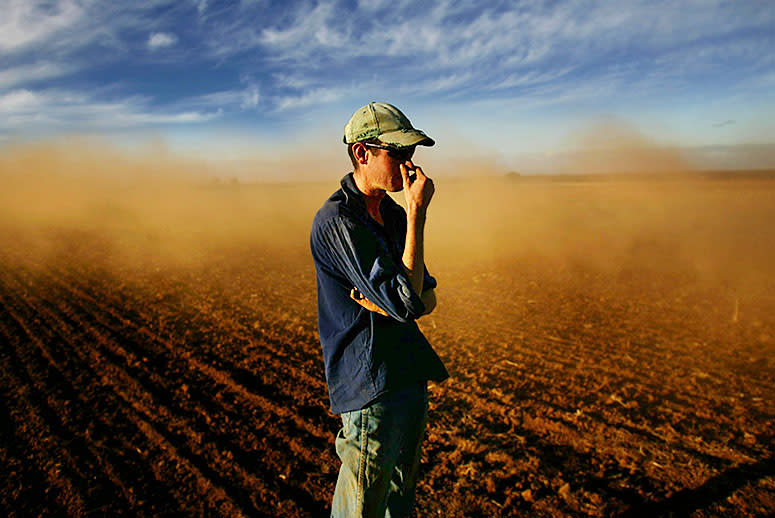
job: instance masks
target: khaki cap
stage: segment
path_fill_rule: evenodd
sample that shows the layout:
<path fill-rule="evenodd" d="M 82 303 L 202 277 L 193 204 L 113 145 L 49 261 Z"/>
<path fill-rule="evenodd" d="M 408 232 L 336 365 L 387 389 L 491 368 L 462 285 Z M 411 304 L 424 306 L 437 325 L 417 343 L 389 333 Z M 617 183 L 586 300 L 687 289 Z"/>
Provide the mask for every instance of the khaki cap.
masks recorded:
<path fill-rule="evenodd" d="M 377 138 L 385 144 L 397 147 L 409 147 L 419 145 L 432 146 L 436 143 L 422 131 L 414 128 L 409 120 L 399 109 L 392 105 L 380 102 L 372 102 L 356 110 L 344 128 L 343 142 L 349 144 L 370 139 Z"/>

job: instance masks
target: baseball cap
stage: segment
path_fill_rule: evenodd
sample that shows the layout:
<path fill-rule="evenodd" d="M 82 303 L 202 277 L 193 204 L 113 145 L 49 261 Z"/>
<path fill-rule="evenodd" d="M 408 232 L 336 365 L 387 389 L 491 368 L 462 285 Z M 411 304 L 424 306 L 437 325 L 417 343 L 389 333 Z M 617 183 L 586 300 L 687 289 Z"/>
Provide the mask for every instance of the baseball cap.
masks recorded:
<path fill-rule="evenodd" d="M 370 139 L 377 138 L 385 144 L 397 147 L 407 147 L 419 145 L 432 146 L 436 143 L 422 131 L 413 127 L 407 117 L 397 108 L 391 104 L 380 102 L 372 102 L 356 110 L 344 128 L 343 142 L 349 144 Z"/>

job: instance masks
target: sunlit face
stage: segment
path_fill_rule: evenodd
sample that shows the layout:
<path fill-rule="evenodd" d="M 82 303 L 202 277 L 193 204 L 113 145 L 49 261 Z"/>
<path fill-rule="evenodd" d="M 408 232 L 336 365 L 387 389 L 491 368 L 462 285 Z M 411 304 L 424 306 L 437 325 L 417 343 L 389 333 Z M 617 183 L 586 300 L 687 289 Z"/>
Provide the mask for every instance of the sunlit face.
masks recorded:
<path fill-rule="evenodd" d="M 400 164 L 408 162 L 412 155 L 413 150 L 404 153 L 375 148 L 369 148 L 370 155 L 368 163 L 364 169 L 367 178 L 372 186 L 390 192 L 400 192 L 403 188 L 403 181 L 400 169 Z"/>
<path fill-rule="evenodd" d="M 390 156 L 386 150 L 378 150 L 373 150 L 374 157 L 373 178 L 376 185 L 389 192 L 400 192 L 403 188 L 403 182 L 400 170 L 400 161 Z"/>

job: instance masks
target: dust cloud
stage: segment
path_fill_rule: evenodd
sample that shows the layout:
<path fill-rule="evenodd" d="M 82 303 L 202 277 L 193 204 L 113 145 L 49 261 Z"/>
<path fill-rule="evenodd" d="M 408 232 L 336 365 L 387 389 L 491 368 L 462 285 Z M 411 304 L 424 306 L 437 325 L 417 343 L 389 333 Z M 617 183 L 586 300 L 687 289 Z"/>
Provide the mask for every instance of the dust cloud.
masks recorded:
<path fill-rule="evenodd" d="M 564 157 L 563 163 L 558 165 L 558 172 L 570 174 L 611 174 L 632 173 L 651 174 L 674 173 L 686 173 L 693 169 L 678 147 L 665 143 L 661 143 L 645 135 L 633 125 L 621 120 L 610 118 L 603 118 L 590 123 L 581 129 L 569 133 L 566 138 L 569 150 Z"/>
<path fill-rule="evenodd" d="M 157 263 L 182 266 L 202 264 L 214 253 L 241 247 L 251 247 L 259 253 L 301 253 L 307 249 L 307 238 L 302 236 L 310 221 L 309 209 L 298 209 L 321 203 L 331 189 L 308 184 L 301 190 L 289 184 L 246 184 L 238 180 L 231 169 L 224 174 L 208 162 L 175 156 L 162 146 L 149 146 L 131 151 L 121 150 L 101 142 L 69 139 L 64 142 L 45 143 L 6 149 L 0 155 L 0 180 L 3 186 L 0 196 L 0 227 L 6 252 L 38 262 L 52 261 L 74 249 L 84 249 L 106 261 L 118 263 Z"/>
<path fill-rule="evenodd" d="M 431 269 L 453 271 L 458 264 L 467 270 L 540 268 L 615 274 L 627 271 L 686 272 L 734 290 L 768 286 L 775 275 L 775 183 L 770 180 L 703 180 L 680 176 L 658 179 L 635 177 L 619 181 L 598 177 L 467 177 L 441 165 L 426 170 L 436 181 L 436 194 L 429 211 L 426 235 L 426 261 Z M 210 163 L 177 157 L 162 147 L 130 152 L 91 142 L 71 140 L 6 149 L 0 155 L 0 227 L 4 261 L 12 257 L 46 263 L 78 249 L 113 264 L 164 264 L 174 266 L 197 266 L 238 253 L 275 258 L 278 264 L 297 264 L 299 268 L 311 269 L 308 247 L 309 230 L 314 213 L 337 187 L 345 170 L 336 170 L 323 182 L 248 183 L 221 175 Z M 656 172 L 683 166 L 679 158 L 667 150 L 647 156 L 636 135 L 616 137 L 618 156 Z M 578 166 L 582 170 L 595 169 L 592 158 Z M 401 203 L 402 193 L 394 193 L 394 198 Z"/>

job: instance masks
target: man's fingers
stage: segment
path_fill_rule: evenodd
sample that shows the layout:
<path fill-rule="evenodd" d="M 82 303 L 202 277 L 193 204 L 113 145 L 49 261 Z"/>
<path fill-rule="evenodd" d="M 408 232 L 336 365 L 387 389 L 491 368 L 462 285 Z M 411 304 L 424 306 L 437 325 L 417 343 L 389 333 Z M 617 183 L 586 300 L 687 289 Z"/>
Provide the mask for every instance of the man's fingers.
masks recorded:
<path fill-rule="evenodd" d="M 390 316 L 378 306 L 372 302 L 365 298 L 359 302 L 363 307 L 369 311 L 374 312 L 380 314 L 384 316 Z"/>
<path fill-rule="evenodd" d="M 389 316 L 388 313 L 383 310 L 375 304 L 366 298 L 357 288 L 353 288 L 350 293 L 351 299 L 355 301 L 360 305 L 369 311 L 378 313 L 384 316 Z"/>
<path fill-rule="evenodd" d="M 405 164 L 400 164 L 399 168 L 402 176 L 403 182 L 405 186 L 408 186 L 410 182 L 408 170 Z"/>
<path fill-rule="evenodd" d="M 416 166 L 414 169 L 414 171 L 418 177 L 425 177 L 424 173 L 421 168 L 422 167 Z"/>

